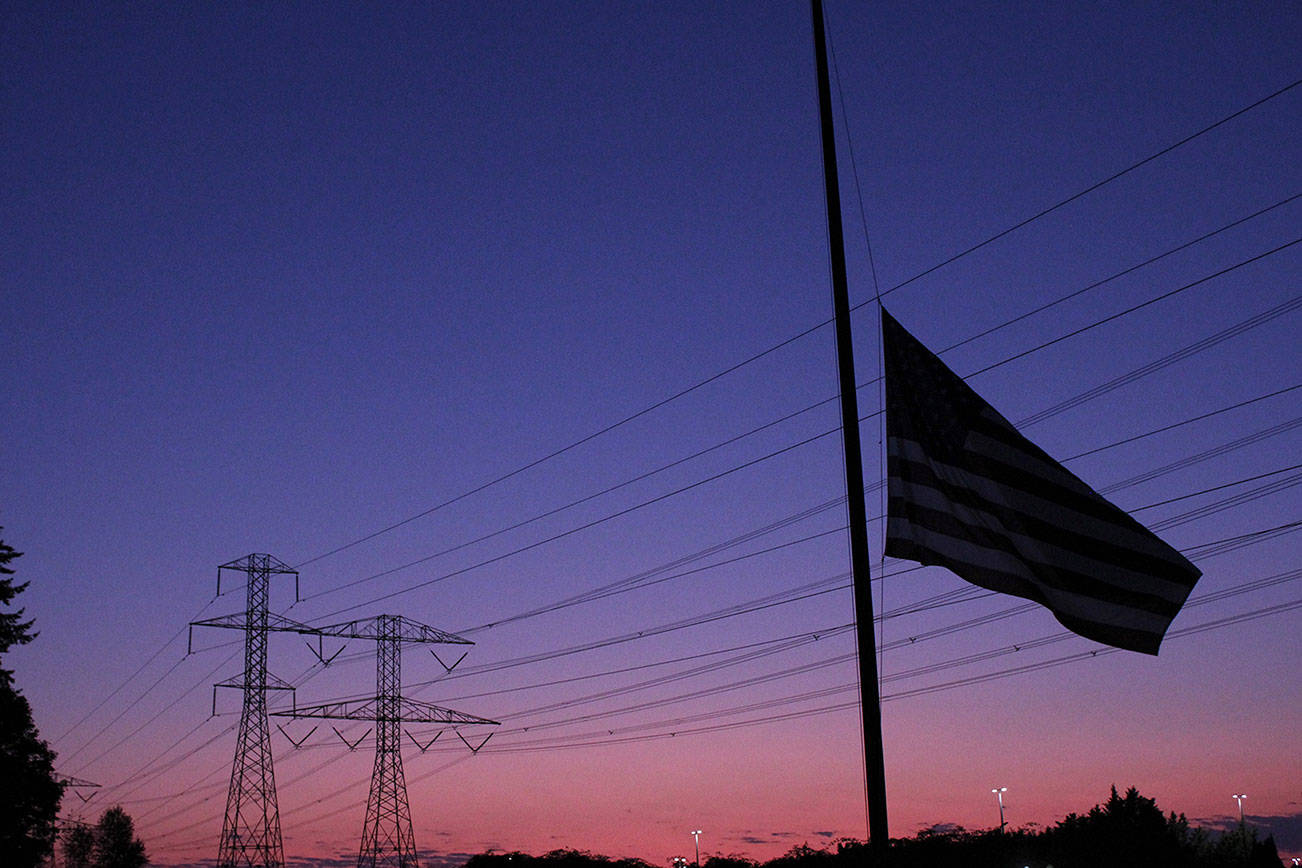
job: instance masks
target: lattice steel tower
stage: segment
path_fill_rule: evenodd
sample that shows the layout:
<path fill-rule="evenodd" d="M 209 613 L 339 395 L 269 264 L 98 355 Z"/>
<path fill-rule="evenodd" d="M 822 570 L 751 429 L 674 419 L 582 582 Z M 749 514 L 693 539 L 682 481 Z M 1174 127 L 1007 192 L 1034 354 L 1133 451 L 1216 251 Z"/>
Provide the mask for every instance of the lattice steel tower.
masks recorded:
<path fill-rule="evenodd" d="M 273 713 L 280 716 L 375 721 L 376 755 L 358 859 L 358 868 L 419 868 L 400 751 L 401 723 L 410 722 L 450 724 L 454 729 L 462 725 L 497 725 L 497 722 L 401 696 L 401 647 L 403 643 L 473 644 L 470 640 L 423 625 L 398 615 L 380 615 L 373 618 L 313 629 L 320 635 L 374 640 L 377 644 L 377 678 L 375 699 L 329 703 Z"/>
<path fill-rule="evenodd" d="M 246 573 L 246 613 L 192 622 L 192 626 L 208 626 L 241 629 L 245 632 L 244 674 L 214 686 L 243 688 L 243 704 L 218 857 L 218 868 L 281 868 L 285 865 L 274 775 L 267 704 L 267 691 L 292 688 L 267 673 L 268 630 L 310 628 L 269 613 L 269 585 L 272 574 L 294 575 L 297 599 L 297 572 L 271 555 L 254 553 L 218 567 L 218 594 L 223 569 Z"/>

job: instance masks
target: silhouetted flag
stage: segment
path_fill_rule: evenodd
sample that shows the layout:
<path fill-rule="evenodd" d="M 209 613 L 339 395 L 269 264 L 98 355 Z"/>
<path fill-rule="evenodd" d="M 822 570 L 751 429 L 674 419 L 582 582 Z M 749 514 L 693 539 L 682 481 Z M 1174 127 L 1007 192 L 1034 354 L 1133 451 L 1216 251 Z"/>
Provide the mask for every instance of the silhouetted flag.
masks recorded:
<path fill-rule="evenodd" d="M 1061 624 L 1081 636 L 1124 649 L 1156 654 L 1163 636 L 1201 574 L 1186 558 L 1093 490 L 1028 440 L 883 309 L 889 509 L 885 551 L 890 556 L 946 567 L 969 582 L 991 590 L 1032 600 L 1049 608 Z"/>

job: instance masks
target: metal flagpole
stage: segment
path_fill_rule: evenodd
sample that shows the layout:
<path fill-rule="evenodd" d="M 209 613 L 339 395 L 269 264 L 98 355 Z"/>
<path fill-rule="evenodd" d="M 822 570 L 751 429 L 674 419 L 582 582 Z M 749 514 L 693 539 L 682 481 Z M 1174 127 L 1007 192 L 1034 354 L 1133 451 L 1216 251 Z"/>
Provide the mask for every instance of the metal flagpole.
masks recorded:
<path fill-rule="evenodd" d="M 865 789 L 868 808 L 871 851 L 879 864 L 884 864 L 889 843 L 886 803 L 884 759 L 867 532 L 866 510 L 845 259 L 823 10 L 821 0 L 811 0 L 813 19 L 824 172 L 840 394 L 854 600 L 857 631 L 860 694 L 865 758 Z"/>

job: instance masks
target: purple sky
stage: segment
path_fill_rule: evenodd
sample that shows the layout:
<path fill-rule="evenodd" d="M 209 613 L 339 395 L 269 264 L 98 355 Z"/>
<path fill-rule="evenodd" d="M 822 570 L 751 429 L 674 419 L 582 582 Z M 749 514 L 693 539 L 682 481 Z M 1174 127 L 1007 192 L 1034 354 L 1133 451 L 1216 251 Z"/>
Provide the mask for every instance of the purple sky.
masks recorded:
<path fill-rule="evenodd" d="M 211 720 L 211 683 L 239 673 L 238 634 L 208 629 L 185 657 L 185 623 L 242 609 L 239 591 L 213 599 L 216 566 L 256 550 L 301 565 L 303 598 L 289 616 L 320 624 L 392 611 L 477 641 L 451 678 L 419 647 L 403 659 L 409 695 L 503 721 L 489 746 L 473 757 L 451 738 L 404 754 L 418 845 L 432 855 L 575 846 L 659 862 L 691 850 L 690 829 L 702 828 L 701 851 L 773 856 L 795 844 L 866 835 L 852 649 L 839 437 L 834 434 L 721 475 L 838 426 L 830 403 L 534 522 L 522 523 L 730 440 L 835 395 L 833 336 L 823 327 L 683 397 L 463 500 L 330 557 L 321 556 L 551 454 L 822 323 L 831 313 L 809 12 L 804 3 L 539 3 L 282 6 L 3 4 L 1 518 L 41 638 L 7 656 L 64 773 L 105 784 L 86 806 L 69 796 L 64 813 L 89 816 L 118 801 L 135 817 L 155 862 L 178 865 L 216 856 L 240 697 L 224 690 Z M 943 356 L 962 375 L 1229 268 L 1229 272 L 971 380 L 1004 415 L 1019 422 L 1205 341 L 1199 350 L 1026 427 L 1026 434 L 1061 459 L 1299 385 L 1299 245 L 1302 211 L 1302 86 L 1291 89 L 976 252 L 911 278 L 1299 80 L 1302 27 L 1294 4 L 946 4 L 830 3 L 852 304 L 874 298 L 864 228 L 891 312 L 938 351 L 1266 209 L 1262 214 Z M 1205 574 L 1158 658 L 1117 652 L 1041 669 L 1034 665 L 1100 648 L 1079 638 L 1012 651 L 1061 629 L 1043 610 L 926 637 L 1021 602 L 977 596 L 903 615 L 908 606 L 966 587 L 950 573 L 887 560 L 879 608 L 891 831 L 908 835 L 931 823 L 996 824 L 992 786 L 1005 786 L 1009 822 L 1049 824 L 1132 783 L 1161 806 L 1210 821 L 1235 813 L 1231 792 L 1248 792 L 1247 813 L 1301 855 L 1299 536 L 1285 532 L 1212 555 L 1199 546 L 1299 521 L 1297 390 L 1068 462 L 1068 467 L 1197 560 Z M 364 812 L 373 741 L 350 753 L 325 725 L 298 750 L 274 734 L 287 857 L 353 858 Z M 307 704 L 374 691 L 372 649 L 355 642 L 324 672 L 296 636 L 274 638 L 270 666 Z M 877 375 L 876 306 L 855 313 L 859 380 Z M 619 581 L 666 580 L 510 623 L 498 622 Z M 877 417 L 863 424 L 867 483 L 882 479 Z M 1272 475 L 1150 509 L 1156 503 L 1266 473 Z M 603 647 L 530 662 L 520 659 L 592 643 Z M 878 409 L 876 385 L 860 390 L 861 412 Z M 275 584 L 272 604 L 286 610 L 293 590 Z M 1031 665 L 1017 676 L 945 685 Z"/>

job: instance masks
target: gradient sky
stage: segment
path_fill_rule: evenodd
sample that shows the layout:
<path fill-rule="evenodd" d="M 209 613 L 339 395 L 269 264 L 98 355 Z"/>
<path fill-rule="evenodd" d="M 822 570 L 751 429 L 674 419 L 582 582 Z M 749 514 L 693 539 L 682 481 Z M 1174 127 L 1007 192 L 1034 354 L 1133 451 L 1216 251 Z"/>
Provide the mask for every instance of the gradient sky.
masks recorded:
<path fill-rule="evenodd" d="M 67 797 L 68 817 L 123 803 L 160 865 L 215 858 L 239 711 L 239 694 L 208 687 L 239 672 L 238 633 L 199 630 L 186 656 L 186 622 L 242 610 L 235 583 L 214 599 L 216 565 L 262 551 L 301 567 L 302 602 L 276 583 L 273 606 L 317 625 L 389 611 L 470 636 L 477 644 L 451 677 L 419 646 L 405 652 L 408 694 L 503 722 L 476 756 L 450 737 L 404 755 L 417 842 L 429 861 L 498 848 L 537 852 L 565 845 L 663 863 L 701 838 L 702 851 L 769 856 L 866 832 L 839 449 L 835 432 L 837 417 L 831 403 L 721 445 L 836 394 L 831 312 L 809 11 L 803 3 L 390 3 L 385 5 L 11 4 L 3 9 L 0 514 L 41 638 L 7 657 L 63 772 L 105 785 L 87 805 Z M 1129 785 L 1194 819 L 1226 820 L 1243 791 L 1248 815 L 1302 855 L 1300 536 L 1282 532 L 1209 554 L 1208 544 L 1299 521 L 1297 390 L 1125 444 L 1118 441 L 1299 385 L 1299 251 L 1302 181 L 1302 86 L 1291 89 L 965 257 L 927 270 L 1301 79 L 1302 24 L 1296 3 L 909 4 L 831 2 L 844 200 L 860 382 L 877 375 L 875 279 L 894 315 L 938 351 L 1241 220 L 1225 231 L 943 355 L 963 375 L 1232 267 L 1231 271 L 970 380 L 1010 420 L 1025 420 L 1206 340 L 1200 349 L 1026 427 L 1042 447 L 1068 466 L 1196 560 L 1205 573 L 1158 657 L 1107 652 L 1079 637 L 1022 648 L 1061 629 L 1039 609 L 927 635 L 1010 609 L 1021 601 L 974 594 L 948 572 L 887 560 L 877 585 L 891 829 L 901 836 L 942 821 L 984 829 L 999 821 L 991 787 L 1005 786 L 1008 822 L 1050 824 Z M 373 741 L 351 752 L 323 725 L 299 749 L 273 734 L 287 857 L 355 860 Z M 270 664 L 306 704 L 373 691 L 373 650 L 355 641 L 323 672 L 299 637 L 276 636 Z M 556 452 L 813 328 L 783 348 L 485 490 L 333 555 L 327 554 Z M 507 623 L 505 619 L 637 577 L 665 581 Z M 863 423 L 867 483 L 882 479 L 879 420 Z M 859 391 L 864 415 L 880 403 L 873 384 Z"/>

